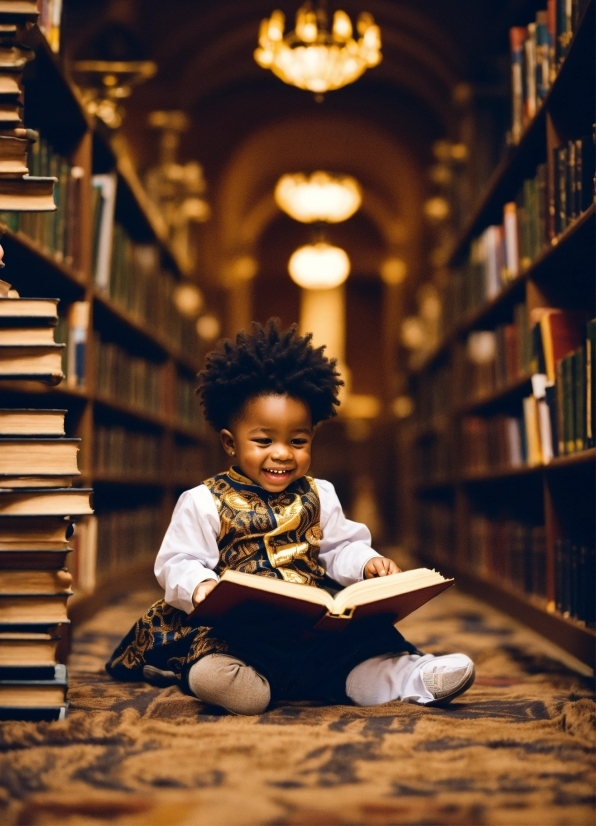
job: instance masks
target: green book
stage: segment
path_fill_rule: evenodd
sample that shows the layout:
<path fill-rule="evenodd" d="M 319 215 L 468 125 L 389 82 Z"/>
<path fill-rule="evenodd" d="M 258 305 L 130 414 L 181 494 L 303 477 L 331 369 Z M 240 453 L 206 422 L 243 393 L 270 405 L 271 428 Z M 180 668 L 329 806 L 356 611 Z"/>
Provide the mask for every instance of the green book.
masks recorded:
<path fill-rule="evenodd" d="M 561 456 L 565 454 L 565 428 L 564 405 L 564 391 L 563 368 L 563 359 L 556 362 L 555 398 L 556 410 L 558 448 L 557 455 Z"/>
<path fill-rule="evenodd" d="M 575 424 L 574 428 L 575 444 L 575 450 L 578 451 L 585 449 L 585 421 L 586 399 L 585 365 L 586 361 L 585 354 L 585 348 L 580 348 L 573 354 L 574 368 L 573 366 L 574 389 L 574 402 Z"/>

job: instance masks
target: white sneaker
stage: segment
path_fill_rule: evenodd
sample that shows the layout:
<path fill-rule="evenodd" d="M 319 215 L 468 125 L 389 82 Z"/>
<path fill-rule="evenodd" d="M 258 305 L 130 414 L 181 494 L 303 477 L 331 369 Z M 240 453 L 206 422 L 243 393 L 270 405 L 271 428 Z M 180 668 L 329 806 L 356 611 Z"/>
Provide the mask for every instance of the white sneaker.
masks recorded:
<path fill-rule="evenodd" d="M 475 667 L 471 659 L 463 654 L 455 654 L 435 657 L 421 664 L 419 674 L 426 689 L 431 694 L 433 699 L 427 701 L 422 699 L 423 705 L 436 706 L 442 706 L 447 704 L 470 688 L 475 681 Z"/>

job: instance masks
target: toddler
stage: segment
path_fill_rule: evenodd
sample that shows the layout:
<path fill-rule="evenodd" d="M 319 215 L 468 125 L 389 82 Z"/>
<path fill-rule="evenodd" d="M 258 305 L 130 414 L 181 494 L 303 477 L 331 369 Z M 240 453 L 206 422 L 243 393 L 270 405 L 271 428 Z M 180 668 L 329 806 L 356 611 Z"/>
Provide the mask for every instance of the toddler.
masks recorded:
<path fill-rule="evenodd" d="M 462 653 L 437 657 L 422 653 L 381 616 L 350 625 L 340 633 L 306 633 L 272 611 L 255 611 L 248 622 L 231 615 L 213 627 L 202 626 L 188 614 L 208 595 L 226 568 L 318 587 L 345 586 L 362 579 L 400 573 L 396 563 L 372 550 L 368 528 L 345 518 L 334 488 L 328 481 L 307 477 L 316 425 L 335 415 L 341 381 L 334 362 L 312 345 L 310 335 L 300 336 L 295 326 L 283 332 L 275 319 L 263 327 L 254 323 L 252 334 L 238 333 L 235 342 L 225 341 L 221 350 L 210 353 L 198 388 L 207 421 L 215 428 L 234 466 L 181 495 L 155 562 L 155 574 L 166 594 L 135 624 L 105 666 L 115 679 L 145 681 L 157 685 L 176 684 L 202 701 L 236 714 L 260 714 L 274 701 L 299 700 L 374 705 L 392 700 L 428 705 L 444 705 L 468 689 L 474 681 L 474 664 Z"/>

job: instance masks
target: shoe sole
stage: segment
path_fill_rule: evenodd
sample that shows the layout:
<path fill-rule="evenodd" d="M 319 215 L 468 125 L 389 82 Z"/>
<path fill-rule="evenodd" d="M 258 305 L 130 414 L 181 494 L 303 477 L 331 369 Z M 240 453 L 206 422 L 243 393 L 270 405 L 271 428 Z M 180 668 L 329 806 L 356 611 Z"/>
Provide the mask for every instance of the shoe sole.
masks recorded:
<path fill-rule="evenodd" d="M 474 683 L 476 674 L 475 671 L 475 667 L 473 667 L 471 673 L 465 682 L 460 687 L 450 694 L 445 697 L 425 703 L 424 704 L 425 707 L 441 707 L 447 705 L 469 689 Z"/>
<path fill-rule="evenodd" d="M 175 676 L 170 677 L 162 671 L 152 666 L 145 666 L 143 669 L 143 677 L 146 682 L 155 687 L 165 688 L 179 683 Z"/>

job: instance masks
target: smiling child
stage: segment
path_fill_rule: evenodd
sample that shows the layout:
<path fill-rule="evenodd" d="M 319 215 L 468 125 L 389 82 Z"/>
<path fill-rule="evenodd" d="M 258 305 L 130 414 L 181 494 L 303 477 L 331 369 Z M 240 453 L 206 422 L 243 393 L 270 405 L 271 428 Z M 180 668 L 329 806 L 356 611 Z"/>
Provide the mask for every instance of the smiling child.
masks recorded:
<path fill-rule="evenodd" d="M 442 706 L 468 689 L 474 681 L 474 664 L 465 654 L 436 657 L 422 653 L 381 617 L 351 626 L 337 634 L 305 634 L 271 611 L 255 612 L 249 622 L 230 616 L 213 628 L 198 625 L 189 615 L 214 587 L 226 568 L 318 587 L 345 586 L 364 578 L 399 574 L 397 564 L 372 550 L 368 528 L 345 517 L 332 484 L 307 476 L 316 426 L 335 415 L 341 382 L 335 363 L 293 327 L 284 333 L 275 319 L 263 327 L 255 323 L 252 335 L 242 332 L 207 357 L 206 369 L 199 375 L 199 391 L 206 418 L 219 433 L 223 447 L 234 463 L 231 468 L 181 495 L 156 560 L 155 573 L 166 594 L 137 622 L 113 654 L 106 668 L 115 679 L 144 680 L 156 685 L 176 684 L 202 701 L 238 714 L 262 714 L 272 701 L 307 700 L 373 705 L 392 700 Z"/>

